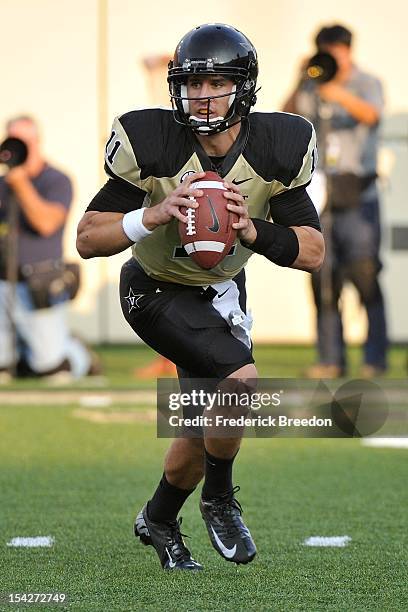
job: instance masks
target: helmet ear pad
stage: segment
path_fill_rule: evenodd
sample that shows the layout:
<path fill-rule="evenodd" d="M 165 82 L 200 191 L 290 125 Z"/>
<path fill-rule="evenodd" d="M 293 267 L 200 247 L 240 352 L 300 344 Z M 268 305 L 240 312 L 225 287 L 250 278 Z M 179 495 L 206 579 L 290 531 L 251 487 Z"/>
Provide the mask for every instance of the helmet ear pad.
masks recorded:
<path fill-rule="evenodd" d="M 234 103 L 236 98 L 236 92 L 237 88 L 235 83 L 234 83 L 228 102 L 228 109 L 230 109 Z"/>
<path fill-rule="evenodd" d="M 187 83 L 181 83 L 180 86 L 180 90 L 181 100 L 183 111 L 186 114 L 190 114 L 189 108 L 189 104 L 187 88 Z"/>
<path fill-rule="evenodd" d="M 256 82 L 248 79 L 240 84 L 239 83 L 236 98 L 235 113 L 242 117 L 246 117 L 249 112 L 251 107 L 255 105 L 256 101 L 255 89 L 256 87 Z"/>

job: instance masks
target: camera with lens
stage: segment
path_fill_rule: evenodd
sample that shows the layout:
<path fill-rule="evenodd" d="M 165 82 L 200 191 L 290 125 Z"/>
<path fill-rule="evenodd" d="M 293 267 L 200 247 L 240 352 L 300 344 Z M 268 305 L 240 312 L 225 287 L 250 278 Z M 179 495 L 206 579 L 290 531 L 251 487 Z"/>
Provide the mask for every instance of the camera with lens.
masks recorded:
<path fill-rule="evenodd" d="M 326 52 L 318 52 L 310 58 L 305 67 L 303 78 L 310 81 L 314 82 L 319 85 L 331 81 L 335 76 L 338 70 L 338 66 L 334 57 L 330 54 Z"/>
<path fill-rule="evenodd" d="M 26 144 L 21 140 L 17 138 L 11 137 L 7 137 L 0 146 L 0 164 L 4 164 L 10 169 L 20 165 L 24 163 L 27 159 L 28 151 Z"/>

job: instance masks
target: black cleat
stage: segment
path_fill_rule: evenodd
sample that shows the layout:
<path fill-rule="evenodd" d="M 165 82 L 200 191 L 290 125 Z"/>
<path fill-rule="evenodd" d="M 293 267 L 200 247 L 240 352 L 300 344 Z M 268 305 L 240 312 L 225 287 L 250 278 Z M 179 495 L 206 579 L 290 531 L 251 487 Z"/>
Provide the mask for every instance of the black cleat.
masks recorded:
<path fill-rule="evenodd" d="M 180 531 L 181 519 L 164 523 L 157 523 L 150 520 L 147 515 L 147 506 L 146 504 L 136 517 L 134 525 L 134 530 L 135 536 L 139 538 L 144 545 L 151 545 L 155 548 L 160 560 L 163 569 L 170 570 L 201 570 L 204 568 L 200 564 L 193 559 L 190 552 L 185 545 L 183 539 L 183 535 Z"/>
<path fill-rule="evenodd" d="M 241 518 L 242 508 L 238 501 L 235 499 L 234 494 L 240 489 L 236 486 L 233 490 L 219 497 L 207 500 L 201 498 L 200 503 L 200 510 L 213 546 L 220 555 L 228 561 L 234 562 L 237 564 L 246 564 L 252 561 L 256 554 L 256 547 L 254 542 L 248 529 Z"/>

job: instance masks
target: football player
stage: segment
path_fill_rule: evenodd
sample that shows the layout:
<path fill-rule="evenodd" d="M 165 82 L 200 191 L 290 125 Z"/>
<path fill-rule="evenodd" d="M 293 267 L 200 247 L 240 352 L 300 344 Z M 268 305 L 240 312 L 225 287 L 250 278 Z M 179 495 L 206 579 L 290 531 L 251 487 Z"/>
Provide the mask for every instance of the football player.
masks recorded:
<path fill-rule="evenodd" d="M 132 257 L 122 268 L 119 295 L 124 316 L 136 333 L 149 345 L 177 365 L 181 387 L 191 378 L 212 379 L 223 389 L 251 389 L 257 376 L 252 354 L 246 303 L 244 267 L 252 253 L 259 253 L 278 266 L 314 271 L 321 267 L 325 246 L 315 208 L 306 191 L 316 162 L 315 134 L 311 123 L 298 116 L 282 113 L 249 112 L 255 103 L 258 69 L 257 52 L 247 37 L 232 26 L 221 24 L 207 24 L 195 28 L 182 38 L 169 65 L 168 80 L 173 109 L 150 108 L 128 112 L 115 119 L 106 148 L 106 172 L 110 178 L 90 203 L 78 228 L 77 248 L 82 257 L 109 256 L 132 247 Z M 213 547 L 225 559 L 242 565 L 251 561 L 257 552 L 254 542 L 243 521 L 232 478 L 232 466 L 240 446 L 241 436 L 215 437 L 205 433 L 197 437 L 188 435 L 174 440 L 165 459 L 163 476 L 154 494 L 135 519 L 135 534 L 156 549 L 164 569 L 198 570 L 203 567 L 193 559 L 181 536 L 178 514 L 183 504 L 204 476 L 200 507 Z M 188 221 L 179 208 L 186 205 L 198 206 L 194 199 L 203 193 L 192 184 L 209 170 L 214 170 L 225 180 L 228 209 L 238 214 L 236 244 L 219 265 L 209 270 L 201 269 L 186 253 L 179 242 L 178 223 Z"/>

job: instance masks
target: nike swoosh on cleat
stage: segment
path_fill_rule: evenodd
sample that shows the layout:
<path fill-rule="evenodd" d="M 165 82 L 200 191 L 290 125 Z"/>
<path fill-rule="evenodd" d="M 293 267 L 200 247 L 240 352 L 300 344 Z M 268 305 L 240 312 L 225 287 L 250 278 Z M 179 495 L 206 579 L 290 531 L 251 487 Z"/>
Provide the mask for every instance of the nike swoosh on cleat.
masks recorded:
<path fill-rule="evenodd" d="M 219 221 L 210 198 L 207 196 L 208 201 L 213 222 L 213 225 L 210 227 L 206 226 L 208 230 L 214 233 L 216 233 L 219 231 L 220 227 Z"/>
<path fill-rule="evenodd" d="M 220 539 L 211 524 L 211 529 L 213 533 L 216 542 L 219 548 L 226 558 L 230 559 L 235 555 L 237 546 L 236 545 L 236 544 L 230 549 L 227 548 Z"/>
<path fill-rule="evenodd" d="M 175 567 L 176 566 L 176 562 L 172 560 L 171 556 L 167 548 L 166 547 L 166 552 L 169 558 L 169 566 L 171 569 Z"/>
<path fill-rule="evenodd" d="M 236 185 L 239 185 L 246 182 L 253 179 L 251 178 L 253 177 L 251 177 L 241 180 L 238 181 L 237 179 L 232 180 L 232 183 Z"/>

